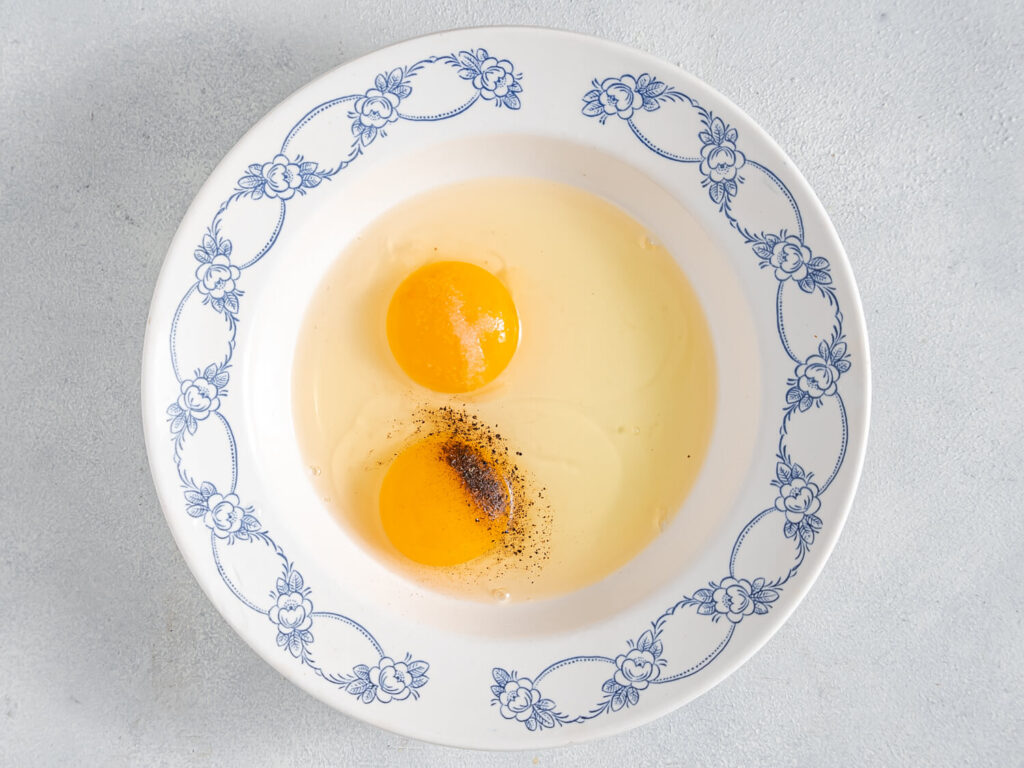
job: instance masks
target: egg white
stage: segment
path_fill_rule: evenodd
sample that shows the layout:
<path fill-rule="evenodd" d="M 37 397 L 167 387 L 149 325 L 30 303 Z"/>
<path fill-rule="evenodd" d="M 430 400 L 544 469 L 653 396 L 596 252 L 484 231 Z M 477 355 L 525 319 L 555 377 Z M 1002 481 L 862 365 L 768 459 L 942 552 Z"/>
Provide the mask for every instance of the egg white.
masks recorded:
<path fill-rule="evenodd" d="M 715 359 L 707 323 L 694 291 L 672 257 L 636 220 L 606 201 L 572 186 L 534 179 L 492 177 L 439 188 L 397 206 L 376 220 L 343 251 L 317 290 L 300 333 L 294 366 L 294 410 L 301 449 L 310 466 L 324 470 L 314 480 L 344 526 L 396 569 L 439 590 L 478 599 L 532 600 L 567 592 L 597 581 L 629 561 L 655 537 L 691 489 L 707 450 L 713 424 L 716 386 Z M 380 525 L 376 496 L 391 457 L 417 429 L 415 414 L 423 405 L 463 406 L 497 429 L 517 455 L 516 462 L 539 497 L 525 510 L 544 526 L 548 555 L 540 568 L 491 555 L 456 568 L 432 569 L 409 562 L 392 548 Z M 454 398 L 416 386 L 397 365 L 387 346 L 384 318 L 392 292 L 405 276 L 424 263 L 440 259 L 470 261 L 495 273 L 513 293 L 522 326 L 520 346 L 508 368 L 487 387 Z"/>

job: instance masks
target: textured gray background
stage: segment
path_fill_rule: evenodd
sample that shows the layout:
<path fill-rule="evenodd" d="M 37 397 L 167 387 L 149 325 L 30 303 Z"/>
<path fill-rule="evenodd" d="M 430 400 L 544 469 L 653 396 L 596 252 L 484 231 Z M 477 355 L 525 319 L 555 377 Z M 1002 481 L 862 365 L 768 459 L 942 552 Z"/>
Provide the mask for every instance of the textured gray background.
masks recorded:
<path fill-rule="evenodd" d="M 1021 588 L 1024 557 L 1021 344 L 1024 153 L 1021 144 L 1024 13 L 1016 0 L 978 2 L 968 11 L 951 2 L 718 2 L 546 0 L 504 10 L 500 0 L 388 3 L 336 0 L 274 4 L 237 0 L 66 3 L 0 0 L 0 659 L 0 763 L 7 765 L 611 765 L 1020 765 L 1024 739 Z M 253 122 L 290 92 L 331 67 L 387 43 L 439 29 L 489 23 L 532 23 L 597 34 L 651 51 L 705 78 L 748 111 L 788 150 L 829 209 L 856 269 L 871 331 L 875 392 L 871 441 L 861 489 L 844 536 L 818 584 L 798 612 L 761 653 L 719 687 L 665 719 L 617 738 L 554 752 L 484 755 L 414 743 L 341 716 L 290 685 L 237 640 L 198 589 L 170 539 L 147 472 L 140 422 L 139 368 L 147 304 L 167 245 L 189 201 L 219 159 Z"/>

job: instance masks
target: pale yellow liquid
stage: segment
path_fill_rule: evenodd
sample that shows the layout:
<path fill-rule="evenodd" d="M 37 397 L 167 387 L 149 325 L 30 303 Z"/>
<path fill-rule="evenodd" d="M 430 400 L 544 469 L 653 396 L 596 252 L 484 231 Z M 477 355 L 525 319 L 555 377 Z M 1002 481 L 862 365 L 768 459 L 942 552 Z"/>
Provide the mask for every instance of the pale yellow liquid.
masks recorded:
<path fill-rule="evenodd" d="M 381 216 L 341 253 L 314 296 L 298 340 L 294 374 L 294 409 L 300 446 L 321 494 L 343 526 L 394 568 L 428 587 L 469 598 L 531 600 L 576 590 L 610 574 L 642 551 L 683 503 L 702 465 L 712 432 L 716 384 L 714 354 L 707 324 L 695 293 L 673 259 L 638 222 L 610 203 L 576 188 L 538 179 L 480 179 L 434 190 L 404 203 Z M 456 404 L 495 426 L 512 449 L 523 453 L 515 461 L 533 489 L 543 489 L 543 509 L 550 510 L 549 557 L 540 568 L 499 567 L 492 556 L 450 570 L 418 566 L 397 553 L 383 533 L 378 510 L 378 492 L 389 461 L 414 432 L 413 412 L 423 405 Z M 461 396 L 443 396 L 418 386 L 405 375 L 391 355 L 385 334 L 385 314 L 393 291 L 405 276 L 425 263 L 439 259 L 473 262 L 495 273 L 511 291 L 522 323 L 521 343 L 509 367 L 489 386 Z"/>

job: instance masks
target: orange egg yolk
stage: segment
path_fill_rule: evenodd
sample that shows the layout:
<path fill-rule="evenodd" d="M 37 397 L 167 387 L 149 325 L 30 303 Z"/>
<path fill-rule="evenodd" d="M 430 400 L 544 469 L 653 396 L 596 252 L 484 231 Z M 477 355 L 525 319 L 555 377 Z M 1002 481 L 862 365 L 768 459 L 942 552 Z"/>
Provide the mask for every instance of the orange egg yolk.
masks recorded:
<path fill-rule="evenodd" d="M 505 479 L 479 452 L 462 444 L 435 438 L 427 438 L 409 446 L 396 456 L 385 475 L 380 492 L 380 515 L 385 533 L 397 550 L 415 562 L 432 566 L 451 566 L 469 561 L 487 553 L 499 543 L 507 524 L 512 502 L 511 492 Z"/>
<path fill-rule="evenodd" d="M 517 348 L 520 332 L 519 319 L 510 293 L 498 278 L 479 266 L 459 261 L 442 261 L 423 266 L 407 276 L 394 293 L 387 312 L 386 327 L 389 346 L 400 367 L 416 382 L 432 390 L 445 393 L 463 393 L 482 387 L 496 378 L 508 365 Z"/>

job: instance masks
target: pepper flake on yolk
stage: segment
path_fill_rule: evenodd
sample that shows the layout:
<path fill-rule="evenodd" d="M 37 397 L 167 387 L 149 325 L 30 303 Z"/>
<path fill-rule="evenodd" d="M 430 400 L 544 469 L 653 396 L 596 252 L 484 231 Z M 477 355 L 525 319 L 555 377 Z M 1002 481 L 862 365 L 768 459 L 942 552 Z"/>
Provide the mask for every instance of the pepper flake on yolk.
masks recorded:
<path fill-rule="evenodd" d="M 387 312 L 386 329 L 389 346 L 400 367 L 416 382 L 434 391 L 446 393 L 464 393 L 481 387 L 492 381 L 507 367 L 517 348 L 520 332 L 519 318 L 510 293 L 498 278 L 483 268 L 466 262 L 442 261 L 425 265 L 408 275 L 395 291 Z"/>

